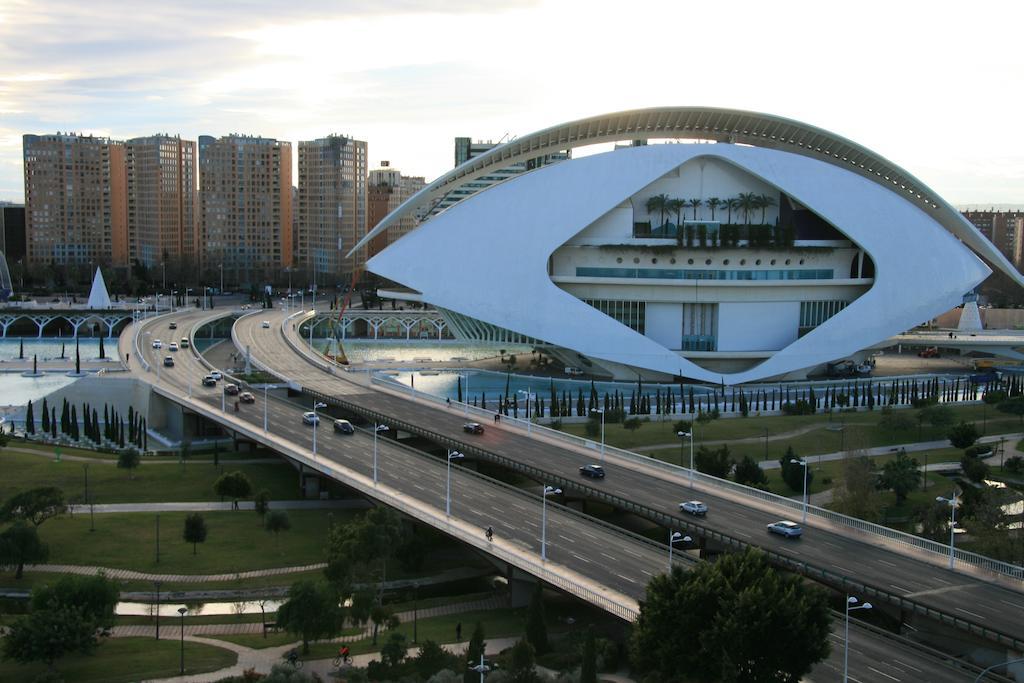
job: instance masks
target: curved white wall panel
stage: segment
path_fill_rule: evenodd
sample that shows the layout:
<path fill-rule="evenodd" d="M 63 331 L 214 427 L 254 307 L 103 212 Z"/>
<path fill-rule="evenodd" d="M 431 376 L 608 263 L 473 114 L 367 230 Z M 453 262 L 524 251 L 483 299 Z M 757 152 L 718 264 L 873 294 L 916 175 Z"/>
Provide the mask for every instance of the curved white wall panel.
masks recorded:
<path fill-rule="evenodd" d="M 534 171 L 473 196 L 417 228 L 368 262 L 367 269 L 421 291 L 425 301 L 609 362 L 712 382 L 742 383 L 777 376 L 847 356 L 912 327 L 960 303 L 962 295 L 982 281 L 991 271 L 946 229 L 917 206 L 874 181 L 830 163 L 777 150 L 727 144 L 703 145 L 657 145 L 625 149 L 565 162 Z M 619 324 L 555 285 L 547 275 L 547 259 L 557 248 L 625 200 L 690 159 L 700 156 L 718 157 L 781 190 L 841 230 L 871 255 L 875 265 L 875 285 L 835 316 L 747 371 L 724 375 L 701 368 L 658 343 Z"/>

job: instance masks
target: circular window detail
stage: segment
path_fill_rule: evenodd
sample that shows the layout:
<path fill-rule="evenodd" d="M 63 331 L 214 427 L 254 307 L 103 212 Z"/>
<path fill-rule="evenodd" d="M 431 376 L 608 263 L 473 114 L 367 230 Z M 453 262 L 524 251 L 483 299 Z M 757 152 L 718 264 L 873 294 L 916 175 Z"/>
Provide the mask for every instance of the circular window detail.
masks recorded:
<path fill-rule="evenodd" d="M 785 265 L 790 265 L 791 261 L 790 259 L 786 259 L 785 261 Z"/>
<path fill-rule="evenodd" d="M 745 259 L 741 259 L 740 264 L 741 266 L 746 264 L 746 263 Z"/>
<path fill-rule="evenodd" d="M 692 265 L 694 264 L 694 260 L 691 258 L 686 262 L 690 265 Z"/>
<path fill-rule="evenodd" d="M 761 265 L 761 259 L 757 259 L 755 262 L 755 265 Z"/>
<path fill-rule="evenodd" d="M 769 264 L 774 266 L 776 264 L 776 260 L 775 259 L 771 259 Z"/>
<path fill-rule="evenodd" d="M 705 261 L 705 265 L 710 265 L 712 264 L 712 260 L 710 259 L 706 259 Z"/>
<path fill-rule="evenodd" d="M 658 260 L 657 258 L 652 258 L 651 261 L 652 264 L 657 264 Z"/>
<path fill-rule="evenodd" d="M 675 258 L 671 258 L 670 260 L 670 264 L 676 264 L 676 260 Z"/>
<path fill-rule="evenodd" d="M 638 257 L 634 257 L 633 259 L 633 263 L 635 264 L 639 264 L 640 260 Z"/>
<path fill-rule="evenodd" d="M 729 259 L 724 259 L 723 261 L 723 265 L 729 265 L 730 261 Z"/>
<path fill-rule="evenodd" d="M 621 264 L 623 260 L 622 257 L 618 257 L 617 259 L 616 257 L 616 263 L 620 263 Z"/>
<path fill-rule="evenodd" d="M 800 259 L 799 261 L 799 265 L 804 265 L 805 261 L 804 259 Z"/>

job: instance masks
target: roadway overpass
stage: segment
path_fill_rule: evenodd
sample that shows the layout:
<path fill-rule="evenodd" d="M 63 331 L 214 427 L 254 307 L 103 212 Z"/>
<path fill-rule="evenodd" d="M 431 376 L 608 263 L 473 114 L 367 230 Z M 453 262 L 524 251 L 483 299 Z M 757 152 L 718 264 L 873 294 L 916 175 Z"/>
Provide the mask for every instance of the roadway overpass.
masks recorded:
<path fill-rule="evenodd" d="M 145 363 L 133 363 L 135 375 L 152 383 L 154 395 L 284 454 L 303 469 L 336 479 L 374 499 L 397 508 L 413 518 L 436 527 L 494 557 L 629 620 L 634 616 L 648 578 L 666 567 L 665 548 L 554 504 L 548 507 L 548 560 L 539 558 L 539 498 L 505 486 L 457 467 L 452 470 L 452 516 L 444 515 L 445 466 L 442 461 L 408 449 L 389 439 L 377 439 L 378 483 L 373 483 L 373 435 L 362 431 L 354 437 L 343 437 L 323 428 L 318 431 L 318 455 L 309 451 L 312 429 L 300 423 L 304 405 L 259 396 L 255 405 L 242 406 L 236 414 L 232 404 L 223 401 L 220 389 L 201 388 L 198 380 L 208 369 L 191 351 L 177 352 L 175 368 L 158 370 L 155 364 L 168 352 L 135 345 L 133 351 Z M 852 666 L 867 680 L 880 669 L 913 681 L 917 672 L 928 672 L 928 680 L 962 680 L 964 671 L 953 672 L 936 659 L 918 653 L 893 636 L 857 630 L 853 635 Z M 166 317 L 143 322 L 135 331 L 149 330 L 151 338 L 174 339 Z M 383 393 L 368 387 L 346 382 L 346 401 L 360 401 Z M 190 313 L 174 316 L 181 330 L 194 330 L 210 314 Z M 834 680 L 839 669 L 838 650 L 813 680 Z M 483 438 L 501 442 L 518 434 L 490 428 Z M 264 331 L 276 336 L 281 329 L 263 330 L 258 314 L 249 330 L 253 341 Z M 322 379 L 335 381 L 294 354 L 286 355 Z M 462 418 L 442 409 L 441 415 L 454 423 L 457 436 L 461 436 Z M 496 529 L 496 542 L 487 544 L 480 530 L 491 523 Z M 628 475 L 630 468 L 609 464 L 609 478 Z M 688 494 L 676 480 L 670 506 Z M 571 474 L 561 467 L 553 482 L 575 476 L 574 466 Z M 124 336 L 133 341 L 140 335 Z M 246 327 L 238 325 L 236 335 Z"/>

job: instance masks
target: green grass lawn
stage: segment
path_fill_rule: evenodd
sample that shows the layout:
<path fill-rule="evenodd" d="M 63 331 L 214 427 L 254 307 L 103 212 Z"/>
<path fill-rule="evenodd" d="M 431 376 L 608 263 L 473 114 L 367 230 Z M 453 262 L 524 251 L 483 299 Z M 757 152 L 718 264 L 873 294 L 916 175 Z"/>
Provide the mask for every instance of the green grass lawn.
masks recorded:
<path fill-rule="evenodd" d="M 157 641 L 147 638 L 115 638 L 102 641 L 93 654 L 68 656 L 57 663 L 56 669 L 67 683 L 128 683 L 141 680 L 174 676 L 179 674 L 180 642 L 170 639 Z M 228 650 L 209 645 L 185 641 L 185 660 L 186 674 L 198 674 L 232 666 L 237 662 L 237 654 Z M 14 682 L 30 681 L 45 670 L 45 664 L 20 665 L 11 661 L 0 661 L 0 680 Z"/>
<path fill-rule="evenodd" d="M 238 579 L 197 583 L 164 583 L 161 588 L 161 594 L 181 591 L 208 590 L 257 590 L 282 586 L 287 587 L 294 582 L 305 579 L 315 580 L 324 576 L 321 569 L 304 572 L 250 578 L 242 580 Z M 0 588 L 29 590 L 34 586 L 56 581 L 61 575 L 49 572 L 40 572 L 26 571 L 21 580 L 15 580 L 12 572 L 0 573 Z M 152 581 L 132 580 L 120 581 L 121 591 L 153 591 L 154 587 Z"/>
<path fill-rule="evenodd" d="M 213 484 L 222 472 L 211 464 L 187 462 L 183 467 L 165 464 L 155 465 L 144 460 L 135 471 L 133 480 L 129 480 L 128 472 L 111 465 L 96 463 L 89 465 L 88 472 L 90 498 L 95 503 L 183 502 L 220 500 L 213 492 Z M 81 500 L 84 494 L 85 470 L 84 463 L 66 460 L 59 462 L 27 454 L 6 451 L 0 451 L 0 467 L 5 475 L 0 480 L 0 501 L 22 490 L 42 486 L 56 486 L 62 489 L 68 499 Z M 289 500 L 301 497 L 294 468 L 281 461 L 274 464 L 221 464 L 225 471 L 241 470 L 249 478 L 255 491 L 269 489 L 272 500 Z"/>
<path fill-rule="evenodd" d="M 345 510 L 291 510 L 289 516 L 293 529 L 280 533 L 277 539 L 260 526 L 258 515 L 251 511 L 230 511 L 203 513 L 209 531 L 205 543 L 199 544 L 195 555 L 192 545 L 182 540 L 185 513 L 160 513 L 160 563 L 155 560 L 155 513 L 104 514 L 95 516 L 95 532 L 90 533 L 90 517 L 82 514 L 51 519 L 40 527 L 40 535 L 50 548 L 50 563 L 103 566 L 158 573 L 203 574 L 232 573 L 266 568 L 296 566 L 324 561 L 324 545 L 330 521 L 343 522 L 359 513 Z M 277 583 L 292 583 L 290 578 L 278 578 Z"/>

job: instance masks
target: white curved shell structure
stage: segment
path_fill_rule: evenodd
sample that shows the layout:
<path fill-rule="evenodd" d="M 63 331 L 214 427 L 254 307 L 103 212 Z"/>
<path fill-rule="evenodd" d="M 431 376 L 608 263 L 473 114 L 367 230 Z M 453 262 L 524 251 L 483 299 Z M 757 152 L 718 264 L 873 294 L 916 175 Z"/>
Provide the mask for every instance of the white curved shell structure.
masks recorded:
<path fill-rule="evenodd" d="M 855 354 L 955 306 L 991 272 L 987 266 L 923 207 L 874 180 L 832 163 L 784 151 L 731 144 L 680 144 L 631 147 L 547 166 L 492 187 L 432 218 L 370 260 L 367 269 L 421 292 L 424 302 L 531 337 L 564 351 L 567 364 L 575 355 L 618 377 L 681 376 L 697 380 L 733 384 L 794 375 Z M 744 195 L 769 198 L 759 206 L 721 204 Z M 666 210 L 648 209 L 652 197 L 683 200 Z"/>

